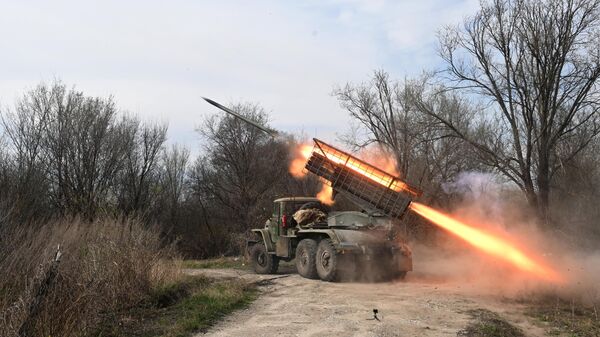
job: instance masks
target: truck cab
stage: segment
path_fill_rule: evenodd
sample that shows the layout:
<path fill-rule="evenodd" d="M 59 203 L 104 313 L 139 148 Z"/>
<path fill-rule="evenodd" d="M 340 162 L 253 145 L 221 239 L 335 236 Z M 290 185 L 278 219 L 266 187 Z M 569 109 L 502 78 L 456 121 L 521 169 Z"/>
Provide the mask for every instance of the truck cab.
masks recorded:
<path fill-rule="evenodd" d="M 324 207 L 318 199 L 313 197 L 287 197 L 274 200 L 273 209 L 273 213 L 264 226 L 268 229 L 270 239 L 275 243 L 278 241 L 280 236 L 286 236 L 293 235 L 296 229 L 296 222 L 293 217 L 294 213 L 304 207 L 315 207 L 320 208 Z"/>

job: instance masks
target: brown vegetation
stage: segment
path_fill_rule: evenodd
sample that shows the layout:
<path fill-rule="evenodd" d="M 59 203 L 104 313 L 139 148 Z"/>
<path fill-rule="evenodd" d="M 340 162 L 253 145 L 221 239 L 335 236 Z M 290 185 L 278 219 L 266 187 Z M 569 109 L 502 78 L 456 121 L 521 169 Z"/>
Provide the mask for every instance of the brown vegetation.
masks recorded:
<path fill-rule="evenodd" d="M 172 260 L 176 256 L 171 246 L 164 246 L 158 231 L 146 228 L 136 220 L 99 219 L 90 223 L 78 220 L 51 223 L 36 229 L 20 227 L 1 237 L 0 264 L 1 273 L 0 282 L 0 336 L 67 336 L 84 335 L 94 329 L 101 319 L 103 314 L 134 306 L 156 288 L 172 282 L 180 277 L 179 266 Z M 57 250 L 61 255 L 60 261 L 53 263 Z"/>

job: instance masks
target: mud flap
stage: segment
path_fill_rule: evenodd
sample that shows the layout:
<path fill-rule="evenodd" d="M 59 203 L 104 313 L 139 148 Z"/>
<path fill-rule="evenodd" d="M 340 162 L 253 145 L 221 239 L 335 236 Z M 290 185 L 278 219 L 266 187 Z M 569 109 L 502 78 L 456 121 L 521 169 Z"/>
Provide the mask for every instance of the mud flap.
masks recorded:
<path fill-rule="evenodd" d="M 394 257 L 394 263 L 397 268 L 398 271 L 411 271 L 413 270 L 412 261 L 412 257 L 403 255 L 401 254 L 396 254 Z"/>
<path fill-rule="evenodd" d="M 280 237 L 278 241 L 276 243 L 276 255 L 279 257 L 289 258 L 292 254 L 291 253 L 292 249 L 291 248 L 291 242 L 290 238 L 286 237 Z"/>
<path fill-rule="evenodd" d="M 259 242 L 255 240 L 251 240 L 249 239 L 245 241 L 247 242 L 246 243 L 244 253 L 244 255 L 249 261 L 250 257 L 250 250 L 254 245 L 258 243 Z"/>

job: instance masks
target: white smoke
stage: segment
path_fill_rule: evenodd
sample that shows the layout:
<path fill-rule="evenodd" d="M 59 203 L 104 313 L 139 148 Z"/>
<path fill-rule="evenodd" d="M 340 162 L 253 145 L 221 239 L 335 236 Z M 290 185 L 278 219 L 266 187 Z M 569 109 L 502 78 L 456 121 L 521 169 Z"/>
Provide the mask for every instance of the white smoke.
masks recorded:
<path fill-rule="evenodd" d="M 499 222 L 503 223 L 507 206 L 505 202 L 506 198 L 502 198 L 502 193 L 505 192 L 504 186 L 500 184 L 496 175 L 489 173 L 471 171 L 467 172 L 461 172 L 454 181 L 442 184 L 443 191 L 448 194 L 455 195 L 459 201 L 458 208 L 465 212 L 487 218 L 497 223 Z"/>

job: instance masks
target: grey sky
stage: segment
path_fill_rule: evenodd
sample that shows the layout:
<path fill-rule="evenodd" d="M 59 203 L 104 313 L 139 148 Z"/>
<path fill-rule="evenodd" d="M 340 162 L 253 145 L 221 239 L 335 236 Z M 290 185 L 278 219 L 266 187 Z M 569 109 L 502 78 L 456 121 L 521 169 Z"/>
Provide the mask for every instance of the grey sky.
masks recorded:
<path fill-rule="evenodd" d="M 478 5 L 478 0 L 367 1 L 363 0 L 253 1 L 0 1 L 0 105 L 10 107 L 21 93 L 41 82 L 58 78 L 90 95 L 113 96 L 121 109 L 137 114 L 146 119 L 169 121 L 171 141 L 185 144 L 195 150 L 198 141 L 193 129 L 205 115 L 217 110 L 200 99 L 203 95 L 224 103 L 241 100 L 259 102 L 272 114 L 272 127 L 294 132 L 305 131 L 308 135 L 331 139 L 348 128 L 348 117 L 330 94 L 335 85 L 366 80 L 374 69 L 384 68 L 397 78 L 418 73 L 423 69 L 435 67 L 438 61 L 435 51 L 436 31 L 444 25 L 457 23 L 466 15 L 473 13 Z"/>

